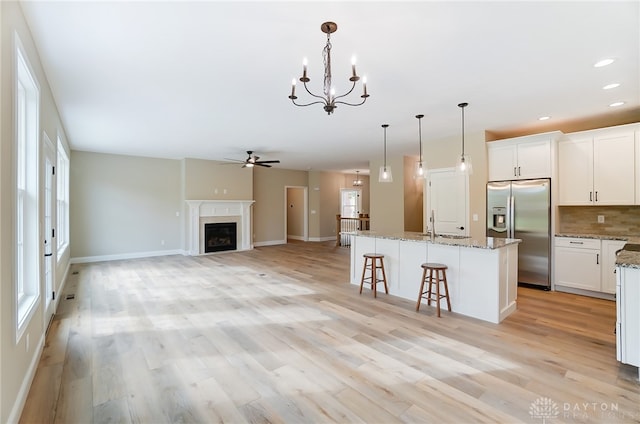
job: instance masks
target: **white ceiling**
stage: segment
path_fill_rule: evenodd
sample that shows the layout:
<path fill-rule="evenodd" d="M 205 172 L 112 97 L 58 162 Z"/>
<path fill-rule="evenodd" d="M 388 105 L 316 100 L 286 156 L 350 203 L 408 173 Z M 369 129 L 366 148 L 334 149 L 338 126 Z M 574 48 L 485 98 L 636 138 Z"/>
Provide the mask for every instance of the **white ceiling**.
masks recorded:
<path fill-rule="evenodd" d="M 423 142 L 427 151 L 430 143 L 461 135 L 459 102 L 470 102 L 465 112 L 466 134 L 490 130 L 500 131 L 536 125 L 538 116 L 550 115 L 555 122 L 611 113 L 610 102 L 627 102 L 616 110 L 640 108 L 640 1 L 599 1 L 561 2 L 357 2 L 131 1 L 23 1 L 22 6 L 33 34 L 72 148 L 78 150 L 168 158 L 245 159 L 245 150 L 254 150 L 264 159 L 281 159 L 280 168 L 352 171 L 367 168 L 369 159 L 382 156 L 382 123 L 388 123 L 388 154 L 417 154 L 418 124 L 415 115 L 422 113 Z M 308 57 L 312 91 L 322 91 L 322 51 L 327 37 L 319 30 L 322 21 L 336 21 L 339 30 L 331 36 L 333 76 L 338 93 L 347 90 L 351 56 L 356 54 L 358 74 L 367 76 L 370 99 L 361 107 L 340 106 L 330 117 L 319 106 L 295 107 L 288 98 L 292 77 L 300 78 L 302 58 Z M 594 68 L 593 63 L 608 56 L 617 59 L 611 66 Z M 603 90 L 603 85 L 614 82 L 622 84 L 617 89 Z M 297 86 L 299 101 L 306 101 L 301 85 Z"/>

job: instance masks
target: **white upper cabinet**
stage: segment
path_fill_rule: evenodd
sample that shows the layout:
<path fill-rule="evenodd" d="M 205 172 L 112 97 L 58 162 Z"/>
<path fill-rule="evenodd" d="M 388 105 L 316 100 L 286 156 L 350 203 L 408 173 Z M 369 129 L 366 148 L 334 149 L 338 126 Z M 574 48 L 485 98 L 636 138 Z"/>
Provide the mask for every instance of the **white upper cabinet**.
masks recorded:
<path fill-rule="evenodd" d="M 487 143 L 488 171 L 488 181 L 514 180 L 551 177 L 551 134 L 538 135 L 497 141 Z"/>
<path fill-rule="evenodd" d="M 569 134 L 568 139 L 562 140 L 558 143 L 558 159 L 559 205 L 630 205 L 635 203 L 635 145 L 633 129 L 617 130 L 605 129 Z"/>

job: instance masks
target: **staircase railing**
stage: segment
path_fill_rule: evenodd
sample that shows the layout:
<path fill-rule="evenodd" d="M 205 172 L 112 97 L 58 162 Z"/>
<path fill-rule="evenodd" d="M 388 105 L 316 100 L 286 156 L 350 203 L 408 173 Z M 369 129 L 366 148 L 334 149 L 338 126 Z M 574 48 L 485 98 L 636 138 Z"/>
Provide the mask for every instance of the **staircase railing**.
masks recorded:
<path fill-rule="evenodd" d="M 368 230 L 370 229 L 370 220 L 368 214 L 359 214 L 358 218 L 342 217 L 336 214 L 336 246 L 341 246 L 346 247 L 350 246 L 351 237 L 347 233 L 355 231 Z"/>

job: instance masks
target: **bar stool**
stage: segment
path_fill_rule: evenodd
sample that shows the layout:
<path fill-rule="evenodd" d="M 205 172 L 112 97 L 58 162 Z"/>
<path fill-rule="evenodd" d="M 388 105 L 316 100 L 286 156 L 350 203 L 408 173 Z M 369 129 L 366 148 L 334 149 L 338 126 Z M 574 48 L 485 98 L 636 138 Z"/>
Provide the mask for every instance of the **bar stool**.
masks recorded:
<path fill-rule="evenodd" d="M 422 278 L 418 300 L 417 299 L 416 311 L 419 311 L 422 297 L 428 300 L 428 305 L 430 305 L 432 300 L 436 301 L 437 315 L 440 318 L 440 300 L 445 297 L 446 299 L 448 310 L 451 311 L 451 307 L 446 276 L 446 272 L 447 266 L 440 263 L 423 263 L 421 266 L 423 270 Z M 440 294 L 440 283 L 442 283 L 444 288 L 445 294 Z M 425 281 L 428 285 L 428 290 L 424 290 Z M 435 284 L 435 292 L 434 294 L 432 288 Z"/>
<path fill-rule="evenodd" d="M 364 283 L 370 284 L 374 294 L 374 297 L 377 297 L 377 284 L 382 282 L 384 285 L 385 293 L 388 294 L 388 290 L 386 277 L 383 259 L 385 255 L 373 253 L 367 253 L 362 256 L 365 258 L 361 281 L 360 288 L 360 295 L 362 291 Z M 378 278 L 378 269 L 381 269 L 382 278 Z M 368 269 L 370 273 L 368 277 L 366 275 Z"/>

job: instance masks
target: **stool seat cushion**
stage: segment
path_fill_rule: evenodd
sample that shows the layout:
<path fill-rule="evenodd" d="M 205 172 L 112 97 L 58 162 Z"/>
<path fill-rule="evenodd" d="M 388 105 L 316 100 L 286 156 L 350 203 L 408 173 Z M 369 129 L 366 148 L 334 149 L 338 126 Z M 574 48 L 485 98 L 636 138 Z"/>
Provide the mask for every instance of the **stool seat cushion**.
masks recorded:
<path fill-rule="evenodd" d="M 420 266 L 423 268 L 428 269 L 446 269 L 448 268 L 447 265 L 439 263 L 424 263 Z"/>
<path fill-rule="evenodd" d="M 384 256 L 383 254 L 371 253 L 366 253 L 362 255 L 364 256 L 362 257 L 375 258 L 383 258 Z"/>

